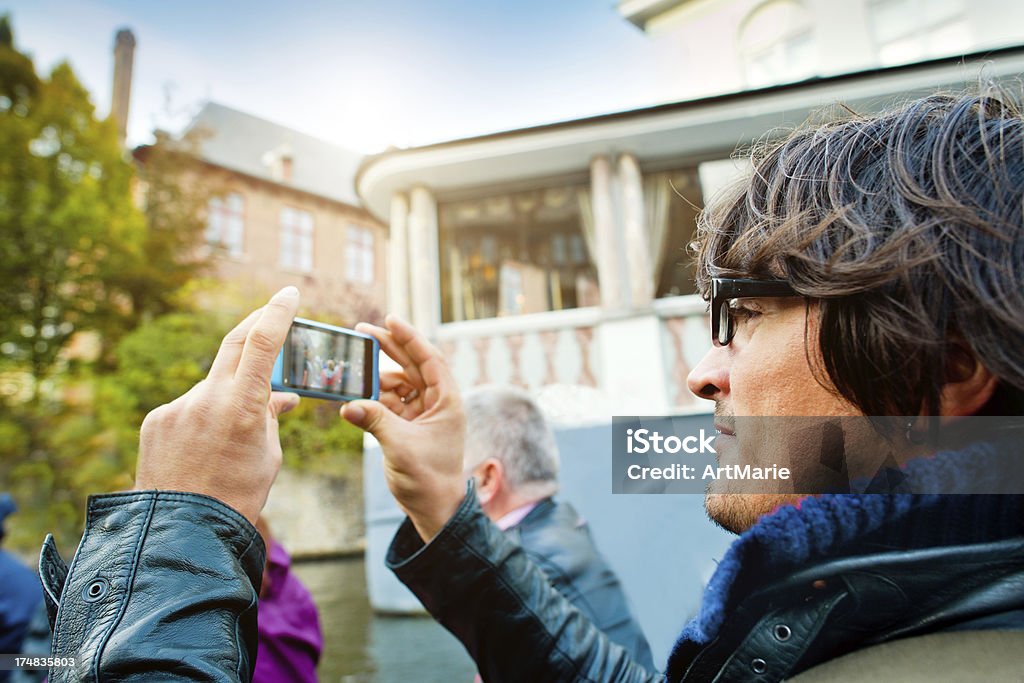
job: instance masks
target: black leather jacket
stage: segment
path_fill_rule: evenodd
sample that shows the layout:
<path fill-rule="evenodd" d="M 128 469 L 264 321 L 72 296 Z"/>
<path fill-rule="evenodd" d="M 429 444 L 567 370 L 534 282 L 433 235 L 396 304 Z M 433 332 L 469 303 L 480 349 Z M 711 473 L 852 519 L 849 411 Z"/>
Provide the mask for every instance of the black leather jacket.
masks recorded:
<path fill-rule="evenodd" d="M 654 664 L 650 648 L 640 626 L 633 617 L 625 594 L 618 578 L 598 551 L 590 534 L 589 527 L 570 504 L 545 497 L 519 523 L 506 531 L 506 535 L 519 543 L 531 561 L 545 573 L 553 586 L 614 642 L 624 647 L 633 659 L 648 668 L 653 668 Z"/>
<path fill-rule="evenodd" d="M 264 552 L 258 533 L 245 519 L 219 502 L 195 494 L 141 492 L 91 498 L 86 533 L 68 572 L 48 539 L 40 564 L 48 606 L 55 617 L 54 656 L 78 656 L 76 669 L 51 671 L 51 681 L 249 681 L 255 659 L 257 598 Z M 887 551 L 821 563 L 749 592 L 710 644 L 673 655 L 668 677 L 672 681 L 777 681 L 847 651 L 906 636 L 951 629 L 1024 629 L 1024 538 L 916 551 Z M 483 515 L 471 488 L 456 514 L 430 544 L 424 546 L 409 521 L 402 525 L 388 553 L 388 564 L 418 596 L 431 613 L 465 644 L 488 683 L 519 681 L 616 681 L 630 683 L 666 680 L 664 675 L 642 668 L 566 600 L 522 551 Z"/>
<path fill-rule="evenodd" d="M 408 520 L 402 525 L 387 555 L 387 564 L 423 603 L 430 613 L 464 643 L 488 683 L 553 681 L 637 683 L 651 681 L 779 681 L 844 653 L 886 641 L 943 630 L 1024 629 L 1024 536 L 998 541 L 911 551 L 891 550 L 822 562 L 748 591 L 714 640 L 704 646 L 680 647 L 671 658 L 666 676 L 636 664 L 553 589 L 516 544 L 511 542 L 482 514 L 471 492 L 447 526 L 426 546 Z"/>
<path fill-rule="evenodd" d="M 45 599 L 54 625 L 53 656 L 78 658 L 76 667 L 50 670 L 50 683 L 83 682 L 203 681 L 208 682 L 250 681 L 255 664 L 257 641 L 257 598 L 262 577 L 265 550 L 261 536 L 245 518 L 217 500 L 197 494 L 149 491 L 90 497 L 85 533 L 69 570 L 58 555 L 51 537 L 47 537 L 39 563 Z"/>

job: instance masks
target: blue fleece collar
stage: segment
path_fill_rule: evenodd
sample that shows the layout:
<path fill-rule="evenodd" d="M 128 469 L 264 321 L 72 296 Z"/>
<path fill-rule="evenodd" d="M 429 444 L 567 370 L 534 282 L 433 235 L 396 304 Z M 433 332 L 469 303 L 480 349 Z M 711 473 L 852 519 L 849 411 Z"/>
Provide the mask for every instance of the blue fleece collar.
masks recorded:
<path fill-rule="evenodd" d="M 988 518 L 992 509 L 1006 510 L 1006 505 L 993 507 L 994 499 L 1014 499 L 1014 510 L 1021 509 L 1021 496 L 907 494 L 828 494 L 804 499 L 797 505 L 786 505 L 763 517 L 735 540 L 723 557 L 706 588 L 698 615 L 683 628 L 676 649 L 686 640 L 704 645 L 716 636 L 736 601 L 735 593 L 739 576 L 776 577 L 804 566 L 809 562 L 858 553 L 858 547 L 869 534 L 876 541 L 888 537 L 893 546 L 905 548 L 926 547 L 937 544 L 977 542 L 1020 532 L 1020 515 L 1011 515 L 1002 526 Z M 959 483 L 996 472 L 998 468 L 984 466 L 986 461 L 1001 454 L 993 444 L 977 443 L 959 451 L 943 453 L 913 461 L 902 471 L 915 481 L 913 490 L 956 492 Z M 959 524 L 923 533 L 908 532 L 908 527 L 939 525 L 952 511 L 957 518 L 982 516 L 988 523 L 981 525 Z M 942 507 L 957 508 L 944 514 L 937 509 Z"/>

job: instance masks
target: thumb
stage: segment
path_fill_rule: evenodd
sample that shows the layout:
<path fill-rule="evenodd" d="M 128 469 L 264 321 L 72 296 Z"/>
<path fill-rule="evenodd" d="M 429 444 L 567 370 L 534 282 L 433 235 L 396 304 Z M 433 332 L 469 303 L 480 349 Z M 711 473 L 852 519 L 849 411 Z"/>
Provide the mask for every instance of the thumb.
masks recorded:
<path fill-rule="evenodd" d="M 382 404 L 376 401 L 366 400 L 359 400 L 345 404 L 340 411 L 341 416 L 350 423 L 370 433 L 383 444 L 388 440 L 389 435 L 393 435 L 396 427 L 395 422 L 399 419 Z"/>
<path fill-rule="evenodd" d="M 279 416 L 292 410 L 298 406 L 300 402 L 300 397 L 296 394 L 285 392 L 272 392 L 268 406 L 271 416 L 276 419 Z"/>

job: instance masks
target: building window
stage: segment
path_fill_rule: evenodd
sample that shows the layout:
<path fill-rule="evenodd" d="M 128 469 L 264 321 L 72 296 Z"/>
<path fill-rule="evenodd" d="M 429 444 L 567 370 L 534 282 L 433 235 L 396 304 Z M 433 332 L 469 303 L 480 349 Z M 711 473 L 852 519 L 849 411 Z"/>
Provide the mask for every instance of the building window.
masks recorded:
<path fill-rule="evenodd" d="M 755 9 L 741 24 L 739 39 L 741 61 L 747 87 L 762 87 L 787 82 L 795 82 L 815 75 L 813 17 L 801 4 L 790 0 L 770 0 Z"/>
<path fill-rule="evenodd" d="M 240 257 L 244 252 L 244 197 L 238 193 L 231 193 L 223 197 L 216 197 L 210 200 L 208 207 L 208 213 L 205 237 L 207 243 L 217 248 L 222 249 L 229 255 L 233 257 Z"/>
<path fill-rule="evenodd" d="M 439 207 L 442 295 L 442 321 L 449 322 L 559 310 L 599 304 L 599 298 L 596 272 L 588 243 L 593 233 L 587 186 L 564 186 L 539 190 L 496 195 L 442 203 Z"/>
<path fill-rule="evenodd" d="M 373 234 L 370 229 L 350 225 L 347 230 L 347 236 L 345 256 L 347 278 L 351 281 L 364 284 L 371 284 L 374 279 L 374 243 Z"/>
<path fill-rule="evenodd" d="M 285 206 L 280 213 L 280 267 L 291 271 L 308 272 L 313 269 L 313 218 L 311 213 Z"/>
<path fill-rule="evenodd" d="M 880 65 L 902 64 L 971 51 L 974 43 L 963 0 L 873 0 L 869 5 L 871 29 Z"/>

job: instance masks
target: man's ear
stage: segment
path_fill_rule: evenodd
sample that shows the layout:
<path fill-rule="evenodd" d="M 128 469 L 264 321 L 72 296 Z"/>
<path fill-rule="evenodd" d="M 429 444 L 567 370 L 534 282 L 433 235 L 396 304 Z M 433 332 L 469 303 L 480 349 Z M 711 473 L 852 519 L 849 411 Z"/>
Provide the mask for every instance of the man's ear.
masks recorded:
<path fill-rule="evenodd" d="M 957 340 L 951 343 L 946 363 L 946 383 L 943 387 L 940 397 L 940 415 L 945 416 L 967 416 L 977 414 L 991 398 L 998 384 L 998 378 L 982 364 L 962 341 Z"/>
<path fill-rule="evenodd" d="M 485 505 L 501 493 L 504 487 L 504 472 L 502 462 L 495 458 L 487 458 L 477 469 L 480 475 L 477 491 L 478 497 L 481 505 Z"/>

